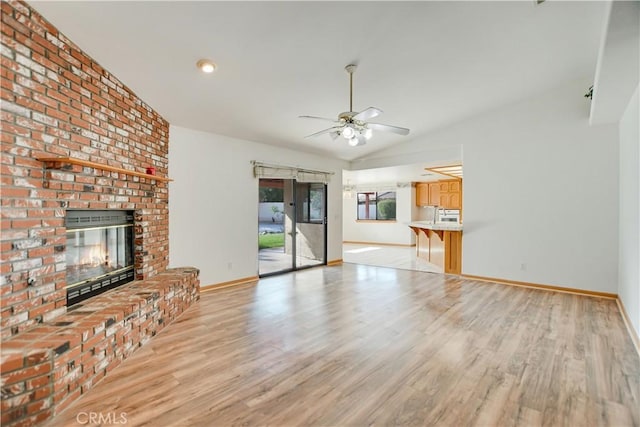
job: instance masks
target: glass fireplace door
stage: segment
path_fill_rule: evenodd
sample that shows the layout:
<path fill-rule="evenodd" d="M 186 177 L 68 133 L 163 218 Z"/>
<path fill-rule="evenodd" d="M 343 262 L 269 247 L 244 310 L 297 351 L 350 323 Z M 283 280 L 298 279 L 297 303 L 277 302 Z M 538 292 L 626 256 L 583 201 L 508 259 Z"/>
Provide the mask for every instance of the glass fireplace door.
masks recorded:
<path fill-rule="evenodd" d="M 133 254 L 128 242 L 132 242 L 132 226 L 113 226 L 108 227 L 67 231 L 67 286 L 72 287 L 90 279 L 96 279 L 129 267 L 133 266 Z"/>
<path fill-rule="evenodd" d="M 125 211 L 71 211 L 67 211 L 66 225 L 66 272 L 67 302 L 69 306 L 110 289 L 134 280 L 134 246 L 133 213 Z"/>

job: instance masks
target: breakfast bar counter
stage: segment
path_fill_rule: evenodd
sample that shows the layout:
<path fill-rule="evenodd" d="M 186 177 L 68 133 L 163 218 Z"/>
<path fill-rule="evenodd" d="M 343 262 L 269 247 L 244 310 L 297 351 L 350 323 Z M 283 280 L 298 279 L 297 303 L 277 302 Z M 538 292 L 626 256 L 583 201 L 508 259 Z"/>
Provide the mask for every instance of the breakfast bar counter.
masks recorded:
<path fill-rule="evenodd" d="M 451 274 L 461 274 L 462 242 L 462 225 L 457 223 L 435 223 L 418 221 L 409 223 L 409 226 L 416 235 L 416 246 L 417 256 L 443 268 L 444 273 Z"/>

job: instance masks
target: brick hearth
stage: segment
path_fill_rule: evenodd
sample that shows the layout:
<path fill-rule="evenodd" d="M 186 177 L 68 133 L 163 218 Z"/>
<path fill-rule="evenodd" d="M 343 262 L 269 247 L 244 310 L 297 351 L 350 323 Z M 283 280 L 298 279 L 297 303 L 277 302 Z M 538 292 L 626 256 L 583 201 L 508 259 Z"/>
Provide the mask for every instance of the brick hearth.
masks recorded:
<path fill-rule="evenodd" d="M 2 348 L 2 425 L 10 420 L 16 425 L 27 425 L 56 413 L 101 378 L 198 298 L 199 286 L 196 269 L 167 270 L 169 253 L 168 216 L 168 182 L 140 175 L 153 166 L 158 177 L 167 177 L 169 123 L 113 75 L 97 63 L 23 1 L 2 1 L 1 97 L 2 153 L 0 158 L 1 226 L 0 247 L 1 259 L 0 304 Z M 66 231 L 64 222 L 67 209 L 118 209 L 134 211 L 135 282 L 82 303 L 82 307 L 66 311 Z M 93 167 L 63 164 L 53 170 L 37 158 L 69 157 L 138 173 L 134 175 Z"/>
<path fill-rule="evenodd" d="M 3 343 L 2 366 L 2 425 L 32 425 L 47 419 L 60 412 L 168 324 L 199 298 L 198 270 L 193 268 L 183 268 L 168 270 L 144 281 L 138 281 L 100 295 L 77 305 L 67 313 L 50 322 L 39 325 Z"/>

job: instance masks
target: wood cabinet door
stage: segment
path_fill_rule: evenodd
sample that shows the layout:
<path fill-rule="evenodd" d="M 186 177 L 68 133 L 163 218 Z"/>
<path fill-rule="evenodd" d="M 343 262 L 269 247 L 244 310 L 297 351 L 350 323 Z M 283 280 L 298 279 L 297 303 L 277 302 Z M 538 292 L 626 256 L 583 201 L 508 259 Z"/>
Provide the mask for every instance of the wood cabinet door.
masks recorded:
<path fill-rule="evenodd" d="M 451 192 L 453 193 L 448 193 L 447 204 L 448 204 L 447 208 L 452 209 L 461 209 L 461 193 L 459 192 Z"/>
<path fill-rule="evenodd" d="M 429 200 L 428 204 L 431 206 L 435 206 L 439 205 L 440 201 L 440 187 L 439 183 L 435 182 L 437 183 L 430 183 L 428 187 L 429 187 Z"/>
<path fill-rule="evenodd" d="M 449 201 L 448 192 L 448 182 L 446 181 L 439 181 L 438 184 L 438 193 L 437 206 L 444 208 L 448 208 Z"/>
<path fill-rule="evenodd" d="M 448 186 L 448 191 L 451 192 L 460 192 L 461 190 L 461 182 L 457 180 L 453 180 L 455 181 L 449 181 Z"/>
<path fill-rule="evenodd" d="M 461 274 L 462 252 L 462 232 L 445 232 L 444 235 L 445 239 L 444 243 L 445 251 L 445 262 L 444 269 L 445 273 L 456 274 Z"/>
<path fill-rule="evenodd" d="M 416 183 L 416 206 L 425 206 L 429 204 L 429 185 L 426 183 Z"/>
<path fill-rule="evenodd" d="M 441 192 L 439 196 L 439 201 L 437 205 L 441 208 L 450 208 L 449 203 L 449 193 L 443 193 Z"/>

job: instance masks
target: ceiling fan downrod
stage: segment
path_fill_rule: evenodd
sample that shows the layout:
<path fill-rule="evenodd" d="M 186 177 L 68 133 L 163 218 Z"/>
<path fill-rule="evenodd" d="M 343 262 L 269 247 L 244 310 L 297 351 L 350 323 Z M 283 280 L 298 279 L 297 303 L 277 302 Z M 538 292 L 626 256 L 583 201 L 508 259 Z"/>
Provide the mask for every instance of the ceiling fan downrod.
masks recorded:
<path fill-rule="evenodd" d="M 350 83 L 349 108 L 349 112 L 353 112 L 353 74 L 355 71 L 358 65 L 350 64 L 345 67 L 345 70 L 349 73 Z"/>

